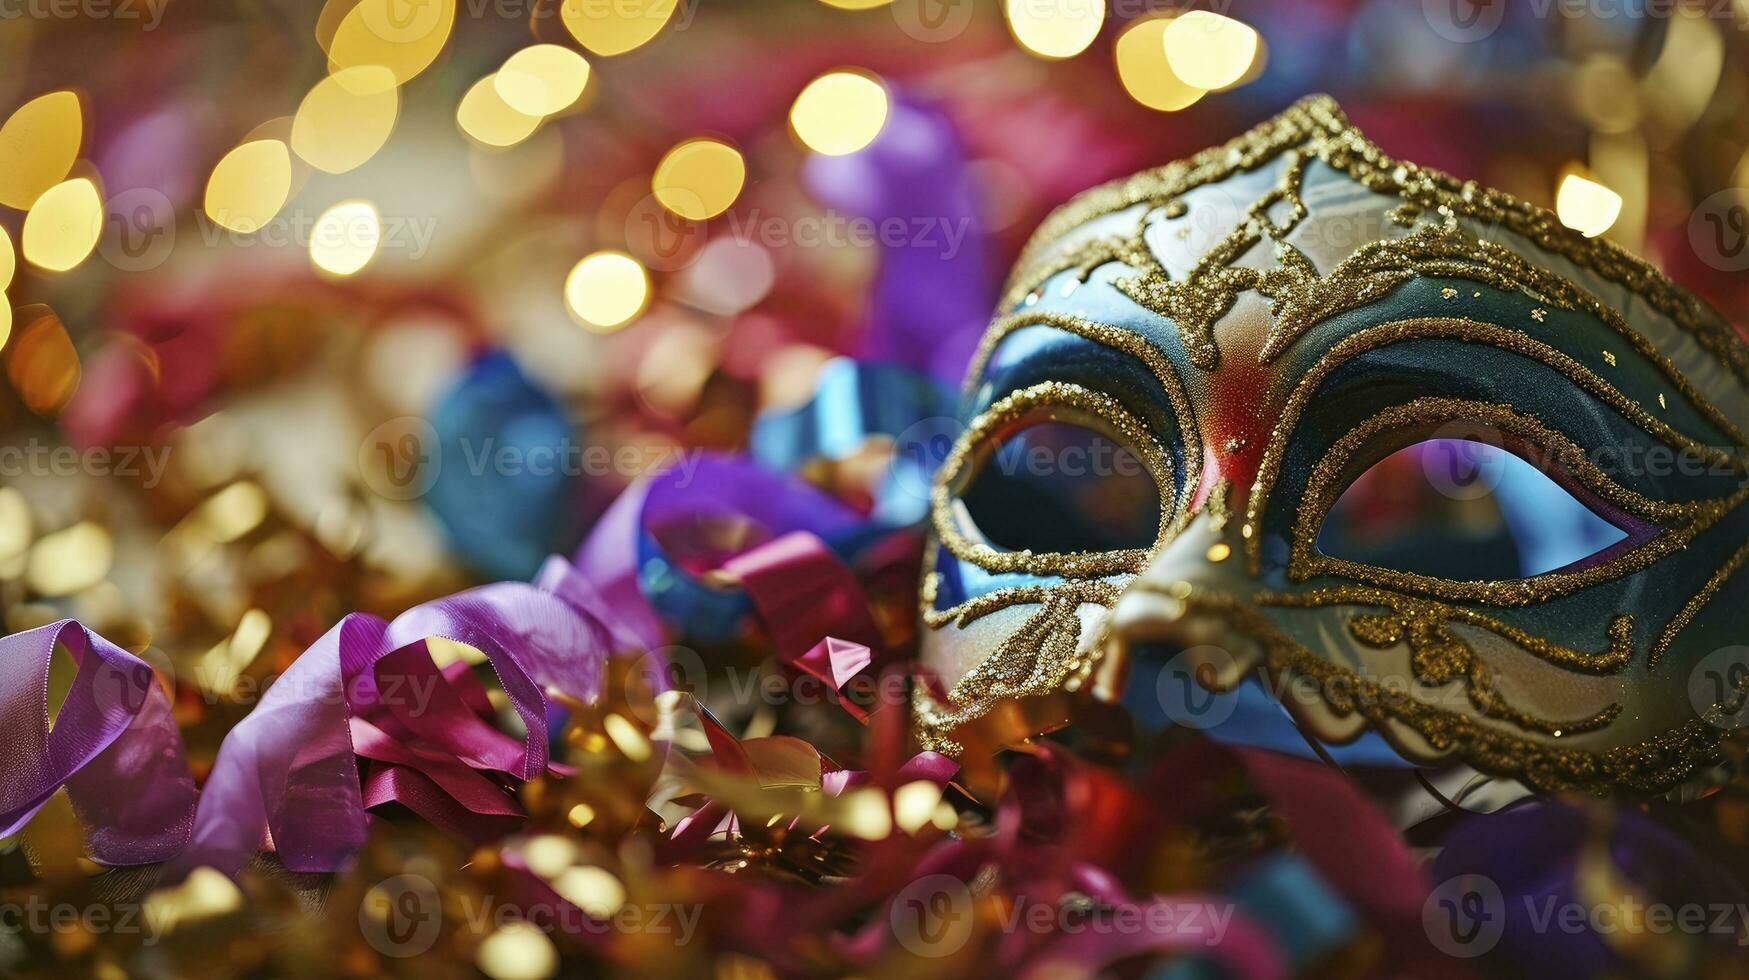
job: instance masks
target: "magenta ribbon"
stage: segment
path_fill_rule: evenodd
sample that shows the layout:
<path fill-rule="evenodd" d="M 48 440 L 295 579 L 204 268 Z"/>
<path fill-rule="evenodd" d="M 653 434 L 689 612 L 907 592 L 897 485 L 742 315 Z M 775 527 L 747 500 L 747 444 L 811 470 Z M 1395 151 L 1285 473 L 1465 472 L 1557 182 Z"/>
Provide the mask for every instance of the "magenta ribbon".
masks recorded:
<path fill-rule="evenodd" d="M 164 860 L 181 850 L 189 837 L 197 795 L 167 698 L 148 664 L 75 622 L 68 620 L 0 639 L 0 729 L 8 732 L 7 763 L 0 770 L 0 837 L 16 834 L 62 785 L 83 825 L 91 857 L 105 864 L 138 864 Z M 78 667 L 52 726 L 47 698 L 51 662 L 58 642 L 71 652 Z"/>
<path fill-rule="evenodd" d="M 290 871 L 332 871 L 342 868 L 365 841 L 368 807 L 396 801 L 448 828 L 474 836 L 489 832 L 495 818 L 518 818 L 513 798 L 488 775 L 529 780 L 548 769 L 547 689 L 589 702 L 599 694 L 612 635 L 610 628 L 552 593 L 516 582 L 478 588 L 414 608 L 390 622 L 364 614 L 349 615 L 309 649 L 270 687 L 259 706 L 227 735 L 200 800 L 189 848 L 174 865 L 180 874 L 204 864 L 232 874 L 267 842 Z M 463 643 L 484 653 L 526 733 L 519 742 L 489 726 L 480 713 L 482 694 L 459 682 L 461 671 L 439 672 L 426 645 L 432 636 Z M 361 780 L 358 759 L 371 760 L 371 780 Z"/>

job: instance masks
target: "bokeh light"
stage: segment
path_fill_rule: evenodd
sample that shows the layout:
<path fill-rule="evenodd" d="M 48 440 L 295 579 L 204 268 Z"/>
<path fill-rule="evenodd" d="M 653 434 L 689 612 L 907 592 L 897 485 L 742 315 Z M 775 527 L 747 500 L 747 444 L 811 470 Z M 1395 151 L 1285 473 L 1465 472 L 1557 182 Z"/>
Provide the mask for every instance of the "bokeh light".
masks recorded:
<path fill-rule="evenodd" d="M 316 221 L 311 232 L 309 245 L 311 260 L 316 268 L 337 276 L 350 276 L 363 269 L 376 256 L 381 236 L 381 221 L 376 207 L 368 201 L 355 199 L 338 203 L 327 210 Z"/>
<path fill-rule="evenodd" d="M 1259 54 L 1260 36 L 1253 28 L 1229 17 L 1209 11 L 1195 10 L 1172 19 L 1164 31 L 1163 42 L 1171 70 L 1187 84 L 1206 90 L 1215 90 L 1231 86 L 1244 78 Z"/>
<path fill-rule="evenodd" d="M 541 117 L 529 115 L 518 111 L 504 101 L 496 86 L 496 72 L 483 78 L 469 89 L 458 106 L 456 116 L 459 127 L 471 139 L 490 147 L 509 147 L 527 139 L 541 125 Z"/>
<path fill-rule="evenodd" d="M 557 973 L 559 965 L 558 954 L 548 936 L 534 925 L 524 922 L 512 922 L 502 926 L 481 941 L 476 952 L 476 962 L 481 972 L 495 980 L 541 980 Z"/>
<path fill-rule="evenodd" d="M 7 377 L 27 408 L 39 416 L 55 417 L 77 391 L 82 378 L 82 369 L 77 350 L 59 317 L 45 306 L 32 305 L 18 308 L 15 335 L 5 351 L 5 368 Z"/>
<path fill-rule="evenodd" d="M 649 300 L 650 284 L 647 272 L 637 260 L 621 252 L 603 251 L 587 256 L 576 264 L 568 275 L 565 284 L 565 300 L 570 313 L 585 327 L 602 332 L 612 331 L 627 324 L 643 311 Z"/>
<path fill-rule="evenodd" d="M 685 141 L 671 149 L 658 164 L 652 179 L 653 192 L 659 201 L 672 212 L 690 220 L 707 220 L 727 210 L 739 195 L 745 182 L 746 168 L 741 154 L 734 148 L 714 139 L 701 138 Z"/>
<path fill-rule="evenodd" d="M 524 115 L 542 117 L 562 111 L 577 101 L 588 82 L 590 70 L 588 61 L 573 50 L 554 44 L 538 44 L 520 50 L 511 55 L 494 76 L 494 85 L 500 98 L 511 108 Z"/>
<path fill-rule="evenodd" d="M 634 50 L 653 39 L 672 16 L 679 0 L 614 0 L 610 4 L 597 0 L 562 0 L 559 13 L 566 28 L 583 47 L 595 55 L 612 56 Z"/>
<path fill-rule="evenodd" d="M 1106 11 L 1106 0 L 1006 0 L 1005 12 L 1010 31 L 1019 43 L 1030 52 L 1046 59 L 1063 59 L 1073 57 L 1087 48 L 1098 35 L 1104 22 Z"/>
<path fill-rule="evenodd" d="M 247 234 L 258 230 L 275 216 L 286 201 L 291 187 L 291 162 L 288 147 L 281 140 L 266 139 L 247 142 L 231 150 L 215 166 L 207 184 L 203 209 L 209 218 L 222 227 L 237 232 Z"/>
<path fill-rule="evenodd" d="M 398 83 L 404 84 L 426 69 L 437 59 L 450 37 L 456 14 L 456 0 L 421 0 L 413 4 L 402 0 L 361 0 L 345 14 L 328 47 L 331 70 L 336 71 L 375 64 L 390 71 Z"/>
<path fill-rule="evenodd" d="M 889 112 L 889 96 L 884 86 L 872 76 L 858 71 L 842 70 L 823 75 L 810 82 L 798 96 L 791 109 L 790 122 L 798 138 L 813 151 L 826 155 L 846 155 L 863 149 L 879 135 Z"/>
<path fill-rule="evenodd" d="M 0 128 L 0 203 L 20 210 L 30 209 L 38 197 L 66 177 L 77 158 L 83 135 L 83 114 L 79 98 L 71 91 L 62 90 L 45 94 L 29 101 L 15 111 Z"/>
<path fill-rule="evenodd" d="M 1166 55 L 1164 36 L 1170 22 L 1170 18 L 1152 18 L 1136 22 L 1124 31 L 1115 44 L 1114 55 L 1120 80 L 1127 93 L 1140 104 L 1160 111 L 1178 111 L 1200 100 L 1205 90 L 1187 83 L 1174 72 Z"/>
<path fill-rule="evenodd" d="M 10 284 L 16 269 L 16 258 L 13 244 L 11 239 L 4 227 L 0 227 L 0 291 L 4 291 Z"/>
<path fill-rule="evenodd" d="M 291 148 L 311 166 L 332 174 L 345 173 L 365 163 L 381 149 L 394 129 L 399 109 L 399 97 L 394 73 L 379 65 L 366 65 L 342 69 L 315 84 L 300 105 L 292 123 Z"/>
<path fill-rule="evenodd" d="M 91 179 L 80 177 L 57 184 L 39 196 L 25 218 L 21 236 L 22 251 L 26 260 L 39 267 L 53 271 L 67 271 L 82 263 L 95 247 L 102 230 L 104 211 L 100 194 Z"/>
<path fill-rule="evenodd" d="M 110 534 L 102 525 L 86 520 L 63 530 L 44 535 L 36 541 L 29 554 L 26 580 L 31 589 L 45 597 L 61 597 L 79 593 L 100 583 L 107 577 L 114 560 L 114 545 Z"/>
<path fill-rule="evenodd" d="M 1568 173 L 1559 185 L 1556 207 L 1558 216 L 1564 225 L 1580 232 L 1587 237 L 1596 237 L 1608 231 L 1622 213 L 1623 198 L 1617 192 L 1578 173 Z"/>

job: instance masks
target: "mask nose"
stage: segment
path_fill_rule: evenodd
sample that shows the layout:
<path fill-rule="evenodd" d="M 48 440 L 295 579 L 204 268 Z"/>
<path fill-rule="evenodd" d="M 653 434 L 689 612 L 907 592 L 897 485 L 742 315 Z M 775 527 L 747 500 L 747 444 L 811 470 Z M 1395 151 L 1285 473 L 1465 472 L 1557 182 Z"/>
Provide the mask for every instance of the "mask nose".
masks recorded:
<path fill-rule="evenodd" d="M 1232 689 L 1262 660 L 1264 651 L 1257 642 L 1234 628 L 1222 609 L 1235 603 L 1249 607 L 1247 597 L 1256 587 L 1245 567 L 1237 520 L 1219 521 L 1205 511 L 1197 516 L 1130 584 L 1113 609 L 1106 633 L 1105 647 L 1093 686 L 1095 696 L 1108 701 L 1120 701 L 1134 669 L 1143 663 L 1156 667 L 1169 663 L 1191 673 L 1206 687 L 1222 691 Z"/>

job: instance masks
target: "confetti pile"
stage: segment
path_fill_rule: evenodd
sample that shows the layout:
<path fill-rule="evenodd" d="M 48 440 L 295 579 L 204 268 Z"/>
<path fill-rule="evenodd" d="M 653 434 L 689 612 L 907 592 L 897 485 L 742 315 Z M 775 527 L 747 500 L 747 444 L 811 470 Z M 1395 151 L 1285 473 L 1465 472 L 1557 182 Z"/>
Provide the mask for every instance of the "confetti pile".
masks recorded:
<path fill-rule="evenodd" d="M 0 694 L 18 759 L 0 780 L 0 972 L 22 976 L 962 976 L 1452 976 L 1480 972 L 1742 977 L 1748 921 L 1700 935 L 1582 927 L 1507 938 L 1478 959 L 1440 944 L 1441 883 L 1523 853 L 1540 863 L 1490 872 L 1530 901 L 1552 889 L 1733 907 L 1749 874 L 1749 782 L 1721 785 L 1700 801 L 1559 800 L 1477 817 L 1454 786 L 1435 813 L 1382 809 L 1398 778 L 1224 745 L 1193 730 L 1143 731 L 1118 706 L 1081 703 L 1069 733 L 941 756 L 911 741 L 919 572 L 936 433 L 1017 251 L 1047 210 L 1088 186 L 1216 144 L 1310 91 L 1330 91 L 1391 151 L 1552 207 L 1564 225 L 1642 253 L 1743 325 L 1749 316 L 1749 5 L 1704 3 L 1530 9 L 1371 0 L 1225 4 L 1083 0 L 273 0 L 243 5 L 75 0 L 0 11 Z"/>

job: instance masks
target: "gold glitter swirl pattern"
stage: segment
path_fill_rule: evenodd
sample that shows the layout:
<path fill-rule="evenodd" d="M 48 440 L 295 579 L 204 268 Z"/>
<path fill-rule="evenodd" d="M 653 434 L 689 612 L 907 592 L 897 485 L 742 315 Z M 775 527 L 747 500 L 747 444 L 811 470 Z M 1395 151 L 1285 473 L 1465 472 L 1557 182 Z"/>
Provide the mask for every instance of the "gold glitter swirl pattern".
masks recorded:
<path fill-rule="evenodd" d="M 1726 323 L 1709 313 L 1697 299 L 1642 260 L 1604 238 L 1590 238 L 1562 224 L 1555 214 L 1496 190 L 1390 157 L 1352 126 L 1332 98 L 1313 95 L 1233 141 L 1191 157 L 1090 190 L 1051 214 L 1035 233 L 1020 258 L 1003 308 L 1009 308 L 1029 291 L 1013 287 L 1037 279 L 1054 243 L 1069 231 L 1097 217 L 1142 203 L 1165 205 L 1194 188 L 1261 167 L 1285 152 L 1296 152 L 1295 166 L 1313 157 L 1371 191 L 1396 197 L 1404 203 L 1394 210 L 1399 222 L 1429 211 L 1462 216 L 1503 229 L 1635 293 L 1726 364 L 1740 380 L 1749 381 L 1749 350 Z"/>
<path fill-rule="evenodd" d="M 974 598 L 945 611 L 925 610 L 926 624 L 938 629 L 951 624 L 962 629 L 984 616 L 1019 605 L 1039 604 L 1040 610 L 954 685 L 944 702 L 918 686 L 913 699 L 916 731 L 924 747 L 935 751 L 956 752 L 959 748 L 949 735 L 955 729 L 983 716 L 1005 699 L 1047 695 L 1061 690 L 1073 675 L 1089 671 L 1098 658 L 1099 646 L 1083 655 L 1079 650 L 1082 628 L 1078 610 L 1083 603 L 1111 607 L 1121 594 L 1123 582 L 1107 580 L 1065 582 L 1054 585 L 1005 589 Z M 933 599 L 934 582 L 924 591 Z"/>
<path fill-rule="evenodd" d="M 1292 533 L 1288 576 L 1297 582 L 1328 574 L 1397 590 L 1426 593 L 1448 601 L 1482 602 L 1493 605 L 1527 605 L 1537 603 L 1634 572 L 1680 549 L 1749 496 L 1749 488 L 1739 489 L 1726 497 L 1688 502 L 1654 501 L 1613 481 L 1564 435 L 1507 406 L 1489 402 L 1429 397 L 1389 408 L 1355 427 L 1335 443 L 1311 470 Z M 1521 579 L 1465 582 L 1367 565 L 1319 553 L 1315 543 L 1324 517 L 1346 486 L 1344 478 L 1351 468 L 1351 461 L 1380 437 L 1460 422 L 1473 423 L 1515 436 L 1549 456 L 1602 500 L 1663 528 L 1654 538 L 1631 550 L 1575 572 L 1554 572 Z"/>
<path fill-rule="evenodd" d="M 1164 354 L 1144 337 L 1132 331 L 1066 314 L 1040 311 L 998 318 L 982 336 L 967 371 L 968 387 L 981 377 L 1000 343 L 1015 331 L 1032 326 L 1044 326 L 1064 331 L 1132 356 L 1149 369 L 1166 394 L 1179 428 L 1180 445 L 1184 448 L 1184 483 L 1187 493 L 1199 485 L 1202 457 L 1195 449 L 1200 443 L 1194 409 L 1178 373 Z"/>
<path fill-rule="evenodd" d="M 1156 437 L 1114 398 L 1065 382 L 1046 382 L 1007 394 L 971 421 L 944 462 L 933 489 L 932 512 L 936 534 L 953 555 L 991 572 L 1017 572 L 1085 579 L 1139 571 L 1146 561 L 1150 549 L 1125 549 L 1103 552 L 1036 553 L 1029 550 L 1003 551 L 969 538 L 963 530 L 954 505 L 956 491 L 972 476 L 1004 436 L 1023 427 L 1030 420 L 1065 420 L 1105 430 L 1139 455 L 1159 489 L 1161 504 L 1156 544 L 1168 537 L 1173 525 L 1177 495 L 1172 463 Z"/>
<path fill-rule="evenodd" d="M 1648 666 L 1655 666 L 1667 651 L 1681 631 L 1689 625 L 1703 608 L 1710 602 L 1716 592 L 1749 561 L 1749 544 L 1745 544 L 1734 552 L 1668 622 L 1651 648 Z"/>
<path fill-rule="evenodd" d="M 1736 454 L 1709 447 L 1681 433 L 1639 405 L 1606 380 L 1562 352 L 1520 331 L 1472 320 L 1456 319 L 1416 319 L 1383 324 L 1351 334 L 1336 343 L 1298 380 L 1281 413 L 1262 458 L 1247 503 L 1246 536 L 1249 565 L 1255 575 L 1261 566 L 1261 526 L 1268 502 L 1285 459 L 1287 445 L 1308 403 L 1329 375 L 1356 356 L 1391 344 L 1416 339 L 1454 339 L 1487 344 L 1543 362 L 1624 415 L 1628 420 L 1668 445 L 1739 473 L 1744 469 L 1743 460 Z"/>
<path fill-rule="evenodd" d="M 1323 657 L 1291 638 L 1255 605 L 1233 596 L 1194 592 L 1185 598 L 1186 607 L 1216 618 L 1263 647 L 1266 670 L 1280 680 L 1282 675 L 1307 677 L 1316 682 L 1326 704 L 1341 716 L 1358 712 L 1400 752 L 1414 759 L 1425 755 L 1395 737 L 1388 723 L 1399 722 L 1423 737 L 1438 753 L 1455 751 L 1469 763 L 1490 773 L 1520 780 L 1538 792 L 1577 790 L 1605 792 L 1616 786 L 1643 792 L 1658 792 L 1684 780 L 1715 759 L 1717 745 L 1726 731 L 1711 719 L 1736 709 L 1730 705 L 1716 705 L 1703 716 L 1638 743 L 1598 751 L 1551 746 L 1498 728 L 1449 709 L 1419 701 L 1404 692 L 1391 689 Z M 1749 697 L 1749 679 L 1743 678 L 1734 703 Z"/>
<path fill-rule="evenodd" d="M 1473 654 L 1444 628 L 1447 623 L 1457 623 L 1494 633 L 1547 663 L 1572 671 L 1599 676 L 1617 675 L 1633 661 L 1633 618 L 1624 614 L 1614 617 L 1606 629 L 1608 647 L 1598 654 L 1577 651 L 1519 629 L 1476 610 L 1364 586 L 1341 586 L 1297 592 L 1264 592 L 1255 597 L 1258 604 L 1294 608 L 1315 608 L 1345 605 L 1365 605 L 1390 609 L 1390 616 L 1362 616 L 1350 624 L 1350 633 L 1363 643 L 1381 650 L 1409 638 L 1413 649 L 1419 637 L 1425 651 L 1417 650 L 1416 664 L 1428 667 L 1420 676 L 1432 681 L 1449 680 L 1466 670 Z M 1463 648 L 1462 654 L 1452 651 L 1452 642 Z"/>

